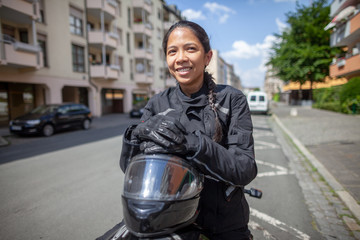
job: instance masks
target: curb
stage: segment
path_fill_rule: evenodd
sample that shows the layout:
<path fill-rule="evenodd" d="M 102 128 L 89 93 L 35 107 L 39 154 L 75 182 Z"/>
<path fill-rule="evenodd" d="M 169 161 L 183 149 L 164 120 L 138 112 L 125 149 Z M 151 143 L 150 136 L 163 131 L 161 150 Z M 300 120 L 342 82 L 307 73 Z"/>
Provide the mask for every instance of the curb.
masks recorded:
<path fill-rule="evenodd" d="M 333 188 L 336 193 L 349 209 L 358 220 L 360 220 L 360 206 L 357 202 L 343 187 L 326 168 L 319 160 L 317 160 L 315 156 L 309 152 L 305 146 L 287 129 L 276 115 L 277 114 L 272 115 L 276 122 L 285 133 L 292 139 L 294 143 L 305 156 L 324 178 L 329 185 Z"/>

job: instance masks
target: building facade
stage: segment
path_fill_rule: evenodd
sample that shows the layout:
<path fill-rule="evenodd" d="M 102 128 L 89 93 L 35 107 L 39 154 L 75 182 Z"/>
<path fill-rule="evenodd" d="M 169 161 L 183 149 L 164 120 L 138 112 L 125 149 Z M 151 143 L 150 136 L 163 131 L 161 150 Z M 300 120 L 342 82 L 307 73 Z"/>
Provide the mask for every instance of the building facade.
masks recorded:
<path fill-rule="evenodd" d="M 269 100 L 273 99 L 274 95 L 278 93 L 281 94 L 283 86 L 284 86 L 284 81 L 275 76 L 276 75 L 272 72 L 271 67 L 268 66 L 266 71 L 264 85 L 264 92 L 266 93 Z"/>
<path fill-rule="evenodd" d="M 167 70 L 165 59 L 162 49 L 162 37 L 172 24 L 181 19 L 181 12 L 173 5 L 169 6 L 162 0 L 6 0 L 0 0 L 0 125 L 5 125 L 10 120 L 29 111 L 39 105 L 52 103 L 73 102 L 82 103 L 89 106 L 94 116 L 99 116 L 109 113 L 129 112 L 135 102 L 144 100 L 161 91 L 165 88 L 175 84 L 175 80 L 171 78 Z"/>
<path fill-rule="evenodd" d="M 330 77 L 344 77 L 348 79 L 356 76 L 360 76 L 360 0 L 334 0 L 331 5 L 331 9 L 330 16 L 332 20 L 326 28 L 332 28 L 332 31 L 330 41 L 330 46 L 335 47 L 341 47 L 346 53 L 338 56 L 333 61 L 330 67 Z"/>
<path fill-rule="evenodd" d="M 241 82 L 240 78 L 235 74 L 233 66 L 220 57 L 219 52 L 220 51 L 212 49 L 213 55 L 211 60 L 207 68 L 207 71 L 212 74 L 217 84 L 223 84 L 233 86 L 233 87 L 241 90 L 242 89 Z"/>

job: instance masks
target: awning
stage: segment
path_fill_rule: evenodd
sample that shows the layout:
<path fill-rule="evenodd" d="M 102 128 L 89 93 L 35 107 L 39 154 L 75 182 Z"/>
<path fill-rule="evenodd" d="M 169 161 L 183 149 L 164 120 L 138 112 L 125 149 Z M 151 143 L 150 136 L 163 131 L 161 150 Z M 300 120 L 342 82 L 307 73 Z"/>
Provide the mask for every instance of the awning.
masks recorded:
<path fill-rule="evenodd" d="M 333 18 L 331 22 L 324 28 L 325 31 L 332 28 L 333 27 L 342 20 L 347 18 L 349 16 L 354 12 L 356 8 L 353 6 L 349 6 L 344 9 L 337 15 Z"/>

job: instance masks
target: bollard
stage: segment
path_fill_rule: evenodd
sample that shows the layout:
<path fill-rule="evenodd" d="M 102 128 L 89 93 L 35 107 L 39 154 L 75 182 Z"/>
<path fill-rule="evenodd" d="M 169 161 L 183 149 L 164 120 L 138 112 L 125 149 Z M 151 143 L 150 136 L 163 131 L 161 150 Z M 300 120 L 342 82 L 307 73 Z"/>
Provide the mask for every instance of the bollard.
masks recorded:
<path fill-rule="evenodd" d="M 295 108 L 291 108 L 290 112 L 290 116 L 296 117 L 298 114 L 297 109 Z"/>

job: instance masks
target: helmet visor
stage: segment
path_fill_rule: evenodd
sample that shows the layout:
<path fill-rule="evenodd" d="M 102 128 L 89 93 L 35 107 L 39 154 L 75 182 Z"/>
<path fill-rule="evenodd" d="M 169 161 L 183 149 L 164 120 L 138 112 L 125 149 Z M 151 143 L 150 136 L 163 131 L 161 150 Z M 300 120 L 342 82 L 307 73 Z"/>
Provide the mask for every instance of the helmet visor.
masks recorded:
<path fill-rule="evenodd" d="M 178 157 L 170 155 L 164 155 L 142 155 L 134 157 L 126 170 L 125 175 L 124 189 L 123 193 L 125 197 L 134 199 L 153 200 L 183 200 L 191 198 L 199 194 L 202 189 L 202 179 L 198 172 L 185 161 Z"/>

